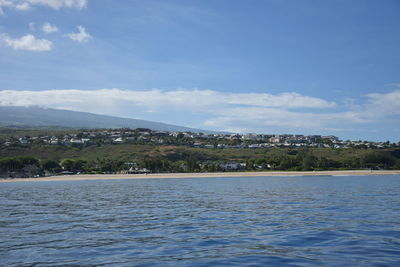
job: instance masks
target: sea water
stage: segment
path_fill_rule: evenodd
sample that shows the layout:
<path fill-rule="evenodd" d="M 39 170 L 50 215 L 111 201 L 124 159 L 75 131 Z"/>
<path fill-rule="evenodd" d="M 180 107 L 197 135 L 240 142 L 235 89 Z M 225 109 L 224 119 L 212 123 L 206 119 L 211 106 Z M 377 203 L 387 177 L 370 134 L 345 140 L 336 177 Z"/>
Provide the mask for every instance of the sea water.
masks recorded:
<path fill-rule="evenodd" d="M 400 176 L 380 176 L 326 177 L 263 177 L 115 180 L 0 183 L 0 266 L 242 266 L 400 266 Z"/>

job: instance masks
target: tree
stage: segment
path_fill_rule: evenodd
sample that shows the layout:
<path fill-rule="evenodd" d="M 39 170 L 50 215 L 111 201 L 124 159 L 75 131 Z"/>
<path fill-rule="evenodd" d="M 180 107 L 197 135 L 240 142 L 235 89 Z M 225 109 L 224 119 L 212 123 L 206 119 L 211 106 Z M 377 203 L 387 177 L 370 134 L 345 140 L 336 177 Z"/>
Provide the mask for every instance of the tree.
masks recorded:
<path fill-rule="evenodd" d="M 39 163 L 38 159 L 35 158 L 30 156 L 22 156 L 15 158 L 20 161 L 21 164 L 25 166 L 30 165 L 40 166 L 39 165 Z"/>
<path fill-rule="evenodd" d="M 121 170 L 127 167 L 124 163 L 123 161 L 108 159 L 104 159 L 102 160 L 98 160 L 98 165 L 100 169 L 101 172 L 105 173 L 116 172 Z"/>
<path fill-rule="evenodd" d="M 81 159 L 77 159 L 79 160 L 75 160 L 73 167 L 75 171 L 76 170 L 82 171 L 84 168 L 85 163 L 86 165 L 86 161 Z"/>
<path fill-rule="evenodd" d="M 23 164 L 17 158 L 13 158 L 9 157 L 8 158 L 4 158 L 0 159 L 0 169 L 6 171 L 15 170 L 23 168 Z"/>
<path fill-rule="evenodd" d="M 54 171 L 54 170 L 60 168 L 60 166 L 58 162 L 54 160 L 48 159 L 46 159 L 41 161 L 41 165 L 42 169 L 49 171 L 55 172 Z"/>
<path fill-rule="evenodd" d="M 199 164 L 198 163 L 197 158 L 193 155 L 191 154 L 187 160 L 187 165 L 189 173 L 190 172 L 198 171 L 200 168 Z"/>
<path fill-rule="evenodd" d="M 302 169 L 307 171 L 308 170 L 313 170 L 314 166 L 315 167 L 317 160 L 316 156 L 308 155 L 304 157 L 301 163 Z"/>
<path fill-rule="evenodd" d="M 381 168 L 386 169 L 390 168 L 394 165 L 396 160 L 393 156 L 386 152 L 371 152 L 367 154 L 366 154 L 361 160 L 363 166 L 369 168 Z"/>
<path fill-rule="evenodd" d="M 75 161 L 76 160 L 70 159 L 63 159 L 60 164 L 64 170 L 68 171 L 72 171 L 74 169 Z"/>
<path fill-rule="evenodd" d="M 282 170 L 287 170 L 292 168 L 296 166 L 296 165 L 291 158 L 287 157 L 282 157 L 280 160 L 280 162 L 278 166 L 279 169 Z"/>

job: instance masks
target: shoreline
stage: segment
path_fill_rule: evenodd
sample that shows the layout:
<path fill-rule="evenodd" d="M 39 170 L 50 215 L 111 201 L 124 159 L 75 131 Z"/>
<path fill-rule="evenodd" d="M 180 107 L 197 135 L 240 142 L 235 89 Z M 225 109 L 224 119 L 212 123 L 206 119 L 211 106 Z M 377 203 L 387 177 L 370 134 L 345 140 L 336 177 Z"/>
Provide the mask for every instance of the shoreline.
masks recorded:
<path fill-rule="evenodd" d="M 270 177 L 289 176 L 343 176 L 388 175 L 400 175 L 400 170 L 346 170 L 342 171 L 278 171 L 256 172 L 226 172 L 204 173 L 164 173 L 142 174 L 86 174 L 74 175 L 54 176 L 34 178 L 0 178 L 0 182 L 18 182 L 61 181 L 97 180 L 113 180 L 146 179 L 161 179 L 192 178 L 196 178 L 243 177 L 259 177 L 266 176 Z"/>

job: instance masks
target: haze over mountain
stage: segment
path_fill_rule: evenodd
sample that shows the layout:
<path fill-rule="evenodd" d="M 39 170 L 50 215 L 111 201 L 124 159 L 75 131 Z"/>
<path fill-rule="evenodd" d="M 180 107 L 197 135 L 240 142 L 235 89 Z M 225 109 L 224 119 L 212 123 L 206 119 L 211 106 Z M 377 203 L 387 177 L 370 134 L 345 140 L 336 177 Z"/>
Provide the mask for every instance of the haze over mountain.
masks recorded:
<path fill-rule="evenodd" d="M 36 107 L 6 106 L 0 106 L 0 126 L 5 127 L 47 127 L 52 126 L 57 127 L 80 128 L 147 128 L 160 131 L 177 131 L 208 132 L 203 130 L 180 126 L 151 121 L 127 118 L 116 117 L 83 112 L 79 112 L 66 110 Z"/>

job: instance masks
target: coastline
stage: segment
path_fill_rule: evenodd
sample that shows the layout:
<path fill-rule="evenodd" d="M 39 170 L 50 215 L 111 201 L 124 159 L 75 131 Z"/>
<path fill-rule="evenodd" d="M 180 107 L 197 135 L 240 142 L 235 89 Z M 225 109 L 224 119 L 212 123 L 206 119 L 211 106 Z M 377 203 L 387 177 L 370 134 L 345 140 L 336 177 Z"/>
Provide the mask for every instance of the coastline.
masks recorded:
<path fill-rule="evenodd" d="M 16 178 L 12 179 L 8 178 L 1 178 L 0 182 L 18 182 L 61 181 L 97 180 L 141 179 L 160 179 L 183 178 L 195 178 L 242 177 L 283 176 L 354 176 L 377 175 L 400 175 L 400 170 L 346 170 L 344 171 L 278 171 L 256 172 L 226 172 L 204 173 L 165 173 L 141 174 L 86 174 L 74 175 L 54 176 L 34 178 Z"/>

